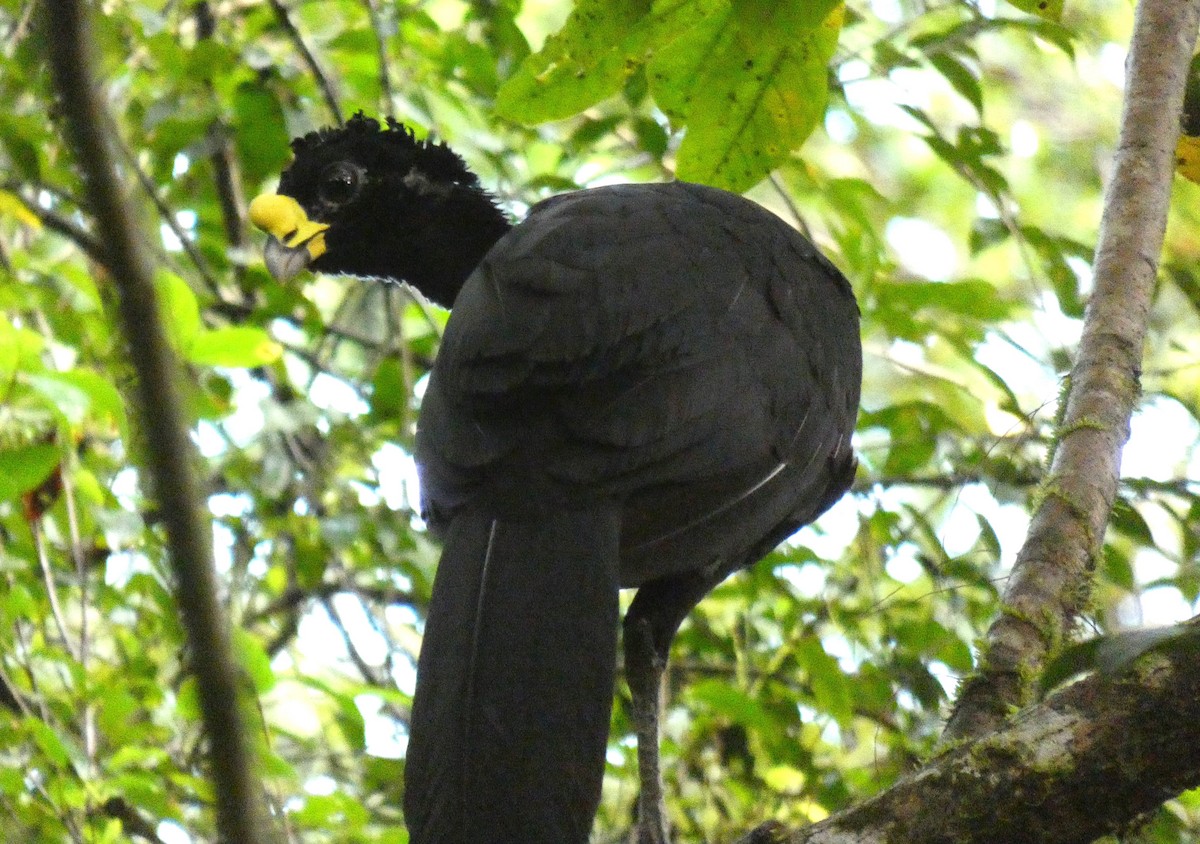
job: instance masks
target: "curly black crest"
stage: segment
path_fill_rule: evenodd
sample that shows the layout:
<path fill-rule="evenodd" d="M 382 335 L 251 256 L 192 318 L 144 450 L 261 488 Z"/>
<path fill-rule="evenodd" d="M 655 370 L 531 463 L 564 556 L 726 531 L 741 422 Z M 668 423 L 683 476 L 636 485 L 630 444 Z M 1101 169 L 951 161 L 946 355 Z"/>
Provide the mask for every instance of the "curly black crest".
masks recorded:
<path fill-rule="evenodd" d="M 311 153 L 318 153 L 327 147 L 337 147 L 361 159 L 362 152 L 370 150 L 389 150 L 398 157 L 418 155 L 422 172 L 433 180 L 457 183 L 464 186 L 478 185 L 478 178 L 468 170 L 464 160 L 444 143 L 429 139 L 418 140 L 411 128 L 390 116 L 386 117 L 384 126 L 360 110 L 344 126 L 321 128 L 291 141 L 291 148 L 297 159 Z"/>

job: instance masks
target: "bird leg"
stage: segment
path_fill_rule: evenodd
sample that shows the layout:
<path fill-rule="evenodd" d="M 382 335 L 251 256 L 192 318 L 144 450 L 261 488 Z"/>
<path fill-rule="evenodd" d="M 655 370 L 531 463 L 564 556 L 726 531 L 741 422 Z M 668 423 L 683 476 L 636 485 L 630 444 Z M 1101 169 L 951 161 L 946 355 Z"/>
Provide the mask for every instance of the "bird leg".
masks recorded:
<path fill-rule="evenodd" d="M 636 844 L 669 844 L 670 839 L 659 753 L 663 679 L 668 660 L 671 643 L 682 621 L 714 584 L 710 578 L 693 573 L 686 575 L 652 581 L 639 589 L 624 619 L 624 648 L 626 676 L 631 695 L 631 712 L 637 737 L 640 787 L 638 800 Z"/>
<path fill-rule="evenodd" d="M 636 619 L 631 612 L 626 618 L 624 626 L 624 643 L 627 680 L 631 695 L 632 716 L 637 737 L 637 748 L 640 785 L 638 795 L 636 844 L 668 844 L 669 840 L 659 753 L 663 674 L 666 666 L 666 657 L 655 647 L 652 625 L 647 618 Z"/>

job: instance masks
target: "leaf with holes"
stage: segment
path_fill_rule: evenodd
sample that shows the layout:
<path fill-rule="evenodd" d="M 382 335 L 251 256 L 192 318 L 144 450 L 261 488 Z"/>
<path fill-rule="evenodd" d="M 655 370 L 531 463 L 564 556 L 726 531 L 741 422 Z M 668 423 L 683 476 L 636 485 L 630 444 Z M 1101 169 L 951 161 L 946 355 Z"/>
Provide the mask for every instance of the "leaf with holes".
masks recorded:
<path fill-rule="evenodd" d="M 762 179 L 804 141 L 823 117 L 828 91 L 826 67 L 836 45 L 844 13 L 839 4 L 816 27 L 794 29 L 781 38 L 783 28 L 752 26 L 730 6 L 712 13 L 655 55 L 648 68 L 648 78 L 655 100 L 674 121 L 687 123 L 687 132 L 678 151 L 678 177 L 742 192 Z M 797 4 L 780 4 L 793 9 Z"/>

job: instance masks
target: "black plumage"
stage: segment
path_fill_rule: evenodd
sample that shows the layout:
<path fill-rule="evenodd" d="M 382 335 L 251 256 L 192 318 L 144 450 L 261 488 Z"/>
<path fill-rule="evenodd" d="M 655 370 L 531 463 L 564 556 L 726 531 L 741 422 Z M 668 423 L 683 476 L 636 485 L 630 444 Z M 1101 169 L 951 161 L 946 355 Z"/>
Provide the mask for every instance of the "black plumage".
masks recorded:
<path fill-rule="evenodd" d="M 343 129 L 312 134 L 294 143 L 296 161 L 280 180 L 280 197 L 259 198 L 251 209 L 255 221 L 274 235 L 267 260 L 277 275 L 294 274 L 305 262 L 319 270 L 404 280 L 452 311 L 421 410 L 416 449 L 427 516 L 446 539 L 422 646 L 406 771 L 406 816 L 414 842 L 585 842 L 598 803 L 614 681 L 619 587 L 640 587 L 625 621 L 626 671 L 634 700 L 643 773 L 639 839 L 654 843 L 666 837 L 657 766 L 658 686 L 672 637 L 687 611 L 728 574 L 757 560 L 836 501 L 850 485 L 855 466 L 850 444 L 862 378 L 857 308 L 848 282 L 809 242 L 772 214 L 742 197 L 695 184 L 622 185 L 575 192 L 539 203 L 512 229 L 457 156 L 442 146 L 418 142 L 402 127 L 356 117 Z"/>

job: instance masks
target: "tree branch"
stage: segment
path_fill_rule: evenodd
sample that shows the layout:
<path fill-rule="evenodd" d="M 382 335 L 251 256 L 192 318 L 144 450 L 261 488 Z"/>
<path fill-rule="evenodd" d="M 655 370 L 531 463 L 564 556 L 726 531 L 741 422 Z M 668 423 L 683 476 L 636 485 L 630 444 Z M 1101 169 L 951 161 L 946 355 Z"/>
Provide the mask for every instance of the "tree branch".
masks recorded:
<path fill-rule="evenodd" d="M 954 747 L 878 796 L 813 826 L 784 836 L 774 824 L 772 841 L 799 844 L 876 844 L 883 841 L 950 842 L 957 844 L 1085 844 L 1124 827 L 1165 800 L 1200 783 L 1200 755 L 1194 751 L 1200 740 L 1200 661 L 1194 657 L 1200 642 L 1200 619 L 1192 619 L 1187 631 L 1161 652 L 1149 654 L 1116 674 L 1097 674 L 1069 686 L 1022 713 L 993 734 Z M 765 840 L 765 828 L 744 838 L 742 842 Z"/>
<path fill-rule="evenodd" d="M 34 204 L 26 203 L 26 207 L 35 213 L 41 222 L 46 228 L 59 234 L 74 242 L 93 262 L 107 270 L 109 266 L 109 256 L 102 244 L 73 222 L 51 211 L 38 207 Z"/>
<path fill-rule="evenodd" d="M 364 0 L 375 39 L 379 72 L 379 78 L 384 114 L 391 114 L 394 107 L 394 94 L 391 82 L 388 56 L 387 29 L 377 0 Z"/>
<path fill-rule="evenodd" d="M 119 316 L 137 377 L 138 417 L 145 435 L 146 470 L 153 483 L 167 533 L 170 558 L 177 580 L 177 591 L 210 747 L 211 775 L 216 796 L 218 832 L 224 840 L 250 844 L 267 840 L 259 783 L 252 772 L 245 727 L 240 714 L 236 664 L 231 655 L 228 625 L 217 596 L 217 583 L 212 563 L 211 532 L 193 465 L 194 450 L 188 435 L 179 385 L 180 371 L 162 326 L 150 259 L 125 201 L 115 166 L 113 128 L 92 69 L 97 66 L 95 44 L 87 17 L 89 5 L 76 0 L 47 0 L 43 14 L 55 88 L 67 119 L 68 138 L 84 176 L 88 198 L 119 294 Z"/>
<path fill-rule="evenodd" d="M 160 195 L 158 187 L 154 181 L 141 167 L 133 150 L 129 148 L 119 136 L 114 134 L 112 140 L 121 157 L 125 159 L 125 165 L 136 177 L 139 183 L 158 213 L 159 217 L 180 243 L 181 247 L 193 264 L 211 294 L 220 299 L 220 286 L 208 267 L 207 262 L 192 238 L 179 224 L 174 212 Z"/>
<path fill-rule="evenodd" d="M 245 212 L 246 204 L 242 189 L 240 166 L 230 137 L 230 130 L 222 118 L 216 117 L 208 127 L 207 136 L 211 151 L 208 157 L 213 171 L 214 183 L 227 241 L 232 250 L 243 251 L 247 246 Z M 216 18 L 209 2 L 202 0 L 193 8 L 198 40 L 212 41 L 216 32 Z M 243 302 L 253 304 L 253 294 L 244 286 L 245 267 L 240 261 L 233 265 L 233 273 L 241 290 Z M 218 95 L 215 85 L 210 78 L 204 85 L 215 99 Z"/>
<path fill-rule="evenodd" d="M 279 0 L 269 0 L 269 4 L 276 16 L 277 20 L 294 44 L 314 78 L 336 123 L 341 126 L 344 122 L 339 102 L 331 81 L 322 69 L 289 15 L 288 11 Z"/>
<path fill-rule="evenodd" d="M 1051 651 L 1067 636 L 1089 596 L 1090 577 L 1102 550 L 1104 534 L 1117 490 L 1121 451 L 1129 435 L 1129 421 L 1140 392 L 1139 377 L 1147 320 L 1164 236 L 1186 73 L 1196 39 L 1200 8 L 1199 0 L 1142 0 L 1138 4 L 1128 66 L 1127 86 L 1114 174 L 1107 191 L 1095 261 L 1094 292 L 1088 304 L 1078 356 L 1071 374 L 1056 453 L 1027 537 L 1003 597 L 1001 614 L 990 628 L 980 660 L 980 673 L 966 682 L 944 733 L 949 739 L 980 735 L 997 728 L 1011 709 L 1027 703 L 1029 681 Z"/>

